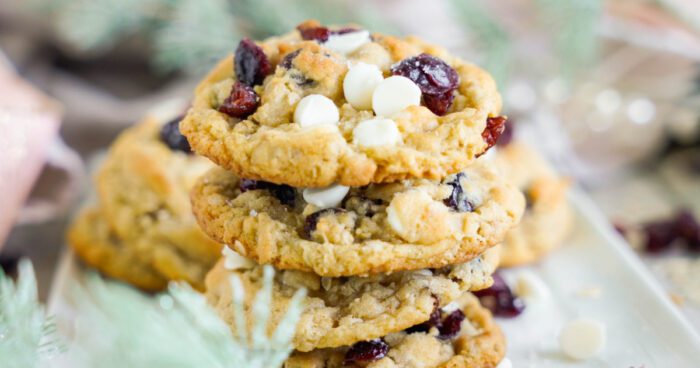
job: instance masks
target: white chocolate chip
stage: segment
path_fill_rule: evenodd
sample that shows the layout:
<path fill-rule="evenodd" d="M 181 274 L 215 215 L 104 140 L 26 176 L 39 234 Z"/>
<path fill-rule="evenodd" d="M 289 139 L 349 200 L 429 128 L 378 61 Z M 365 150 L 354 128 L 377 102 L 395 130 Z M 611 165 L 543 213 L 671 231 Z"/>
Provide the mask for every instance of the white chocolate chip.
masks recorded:
<path fill-rule="evenodd" d="M 413 105 L 420 105 L 421 94 L 421 90 L 414 82 L 407 78 L 402 76 L 392 76 L 383 80 L 375 89 L 372 96 L 372 107 L 376 115 L 389 117 L 401 111 L 407 107 Z"/>
<path fill-rule="evenodd" d="M 255 262 L 247 258 L 242 256 L 227 246 L 225 244 L 222 249 L 222 254 L 224 258 L 224 268 L 228 270 L 250 269 L 255 267 Z"/>
<path fill-rule="evenodd" d="M 301 99 L 297 105 L 294 114 L 294 122 L 298 124 L 302 127 L 308 127 L 317 125 L 328 124 L 336 125 L 339 121 L 339 112 L 333 101 L 322 95 L 316 94 L 312 94 Z"/>
<path fill-rule="evenodd" d="M 303 197 L 306 202 L 314 205 L 322 209 L 336 207 L 340 204 L 349 190 L 349 187 L 336 184 L 323 188 L 308 188 L 303 190 Z"/>
<path fill-rule="evenodd" d="M 391 206 L 388 206 L 386 210 L 387 214 L 387 220 L 392 229 L 398 234 L 402 234 L 403 232 L 403 226 L 397 212 L 395 208 L 390 205 Z"/>
<path fill-rule="evenodd" d="M 559 336 L 560 347 L 565 354 L 571 358 L 578 360 L 585 360 L 593 357 L 599 353 L 604 347 L 606 343 L 606 329 L 604 324 L 595 320 L 582 318 L 568 322 L 562 329 Z"/>
<path fill-rule="evenodd" d="M 391 119 L 379 118 L 366 120 L 358 124 L 353 130 L 353 143 L 360 146 L 369 147 L 395 145 L 402 142 L 402 137 L 395 122 Z"/>
<path fill-rule="evenodd" d="M 345 98 L 355 109 L 364 110 L 368 110 L 372 108 L 372 96 L 375 89 L 383 80 L 383 76 L 381 70 L 375 65 L 360 62 L 350 67 L 345 76 L 343 83 L 343 89 Z"/>
<path fill-rule="evenodd" d="M 548 300 L 551 294 L 549 288 L 539 276 L 533 272 L 528 270 L 523 270 L 518 273 L 515 286 L 515 293 L 519 296 L 529 301 L 536 302 L 542 302 Z"/>
<path fill-rule="evenodd" d="M 323 43 L 324 46 L 336 52 L 343 54 L 347 54 L 351 53 L 363 45 L 371 41 L 369 31 L 363 30 L 341 34 L 330 35 L 327 41 Z"/>
<path fill-rule="evenodd" d="M 512 363 L 510 359 L 506 357 L 504 357 L 502 361 L 498 364 L 496 368 L 512 368 Z"/>
<path fill-rule="evenodd" d="M 456 310 L 460 309 L 460 305 L 456 301 L 452 301 L 454 302 L 451 302 L 445 306 L 441 308 L 444 313 L 450 314 L 456 311 Z"/>

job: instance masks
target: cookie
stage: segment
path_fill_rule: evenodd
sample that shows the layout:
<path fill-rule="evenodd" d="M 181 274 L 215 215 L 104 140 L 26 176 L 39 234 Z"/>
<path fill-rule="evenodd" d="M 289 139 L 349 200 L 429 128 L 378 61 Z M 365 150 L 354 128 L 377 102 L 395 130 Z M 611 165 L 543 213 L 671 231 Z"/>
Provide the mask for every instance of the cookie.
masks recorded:
<path fill-rule="evenodd" d="M 502 240 L 506 232 L 518 222 L 525 205 L 523 196 L 517 189 L 503 182 L 495 171 L 484 165 L 477 164 L 438 183 L 423 179 L 409 180 L 388 184 L 374 184 L 359 188 L 335 187 L 324 191 L 295 189 L 287 186 L 242 179 L 222 168 L 215 168 L 204 175 L 192 190 L 193 211 L 203 230 L 218 241 L 230 245 L 238 252 L 262 264 L 271 264 L 278 268 L 314 272 L 322 276 L 333 277 L 372 274 L 414 269 L 443 267 L 447 265 L 467 262 Z"/>
<path fill-rule="evenodd" d="M 458 309 L 452 312 L 441 312 L 431 321 L 435 322 L 442 318 L 442 327 L 424 326 L 386 335 L 380 340 L 368 341 L 350 346 L 328 349 L 320 349 L 304 353 L 295 351 L 285 363 L 284 368 L 336 368 L 345 367 L 388 368 L 392 367 L 411 368 L 417 367 L 426 368 L 495 368 L 505 356 L 505 339 L 500 329 L 495 323 L 490 312 L 480 305 L 477 298 L 467 292 L 457 302 Z"/>
<path fill-rule="evenodd" d="M 136 246 L 126 244 L 117 238 L 96 208 L 85 208 L 77 215 L 67 233 L 68 242 L 82 261 L 99 270 L 107 276 L 130 283 L 144 290 L 155 291 L 163 289 L 167 286 L 168 280 L 151 266 L 149 262 L 142 257 Z"/>
<path fill-rule="evenodd" d="M 566 197 L 567 190 L 570 185 L 570 181 L 557 175 L 543 157 L 533 149 L 522 143 L 513 142 L 503 146 L 499 146 L 493 157 L 493 162 L 500 170 L 506 180 L 516 185 L 524 192 L 527 203 L 526 209 L 519 225 L 508 232 L 501 246 L 501 266 L 508 267 L 536 262 L 550 251 L 561 245 L 571 230 L 573 219 L 572 211 Z"/>
<path fill-rule="evenodd" d="M 292 342 L 296 350 L 309 351 L 314 349 L 350 345 L 356 342 L 380 337 L 399 331 L 428 320 L 436 305 L 446 306 L 467 291 L 485 288 L 491 284 L 491 275 L 498 264 L 497 253 L 489 252 L 467 263 L 433 270 L 406 271 L 365 277 L 325 278 L 312 273 L 288 270 L 276 272 L 273 284 L 270 330 L 277 324 L 283 315 L 292 296 L 298 289 L 305 288 L 308 293 L 304 300 L 304 310 L 298 323 L 296 333 Z M 250 314 L 255 293 L 262 287 L 263 268 L 248 259 L 244 262 L 232 262 L 226 266 L 224 260 L 220 261 L 206 277 L 206 295 L 210 304 L 214 306 L 220 316 L 235 330 L 236 326 L 233 319 L 231 276 L 235 275 L 241 280 L 245 290 L 245 310 Z"/>
<path fill-rule="evenodd" d="M 398 38 L 380 34 L 371 34 L 358 28 L 328 29 L 311 20 L 299 26 L 297 31 L 256 44 L 246 38 L 240 43 L 234 57 L 227 57 L 216 66 L 196 89 L 193 105 L 179 126 L 195 151 L 242 177 L 298 187 L 323 187 L 336 183 L 348 186 L 356 186 L 414 178 L 440 180 L 463 169 L 488 148 L 503 128 L 503 119 L 499 117 L 501 100 L 494 81 L 487 72 L 415 37 Z"/>
<path fill-rule="evenodd" d="M 203 287 L 204 276 L 220 256 L 221 245 L 210 238 L 199 228 L 192 213 L 188 192 L 198 177 L 213 166 L 211 162 L 192 153 L 186 139 L 179 133 L 178 124 L 180 119 L 166 120 L 153 115 L 122 133 L 111 147 L 102 165 L 96 172 L 96 183 L 101 221 L 108 223 L 114 239 L 146 261 L 163 277 L 169 280 L 184 280 L 199 288 Z"/>

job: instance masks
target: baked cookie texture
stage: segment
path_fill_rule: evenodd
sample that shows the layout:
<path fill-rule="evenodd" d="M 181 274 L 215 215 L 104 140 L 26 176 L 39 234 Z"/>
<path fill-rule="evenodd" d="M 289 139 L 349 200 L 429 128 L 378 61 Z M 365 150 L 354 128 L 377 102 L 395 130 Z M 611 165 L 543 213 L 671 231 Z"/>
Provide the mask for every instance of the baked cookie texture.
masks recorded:
<path fill-rule="evenodd" d="M 339 207 L 321 209 L 306 202 L 300 192 L 290 187 L 244 181 L 232 173 L 220 168 L 214 168 L 204 175 L 192 190 L 193 211 L 203 230 L 219 242 L 228 244 L 239 253 L 262 264 L 271 264 L 278 268 L 306 271 L 329 277 L 373 274 L 424 268 L 436 268 L 469 261 L 502 240 L 508 230 L 517 224 L 525 206 L 524 198 L 518 189 L 507 184 L 487 165 L 475 164 L 464 171 L 439 182 L 420 179 L 350 188 Z"/>
<path fill-rule="evenodd" d="M 536 262 L 550 251 L 561 245 L 571 231 L 573 216 L 571 208 L 566 197 L 570 183 L 569 179 L 560 177 L 539 153 L 525 144 L 518 142 L 513 142 L 503 146 L 499 146 L 493 156 L 493 162 L 508 182 L 518 186 L 525 194 L 527 206 L 519 225 L 508 232 L 501 246 L 501 266 L 508 267 L 521 265 Z"/>
<path fill-rule="evenodd" d="M 347 367 L 387 368 L 391 367 L 412 368 L 492 368 L 497 366 L 505 356 L 505 339 L 500 329 L 494 321 L 490 312 L 479 304 L 478 299 L 468 292 L 458 299 L 458 305 L 466 318 L 462 323 L 459 335 L 451 339 L 439 338 L 434 328 L 427 332 L 417 332 L 411 333 L 404 331 L 386 335 L 381 340 L 390 347 L 384 358 L 361 365 L 345 362 L 345 357 L 349 347 L 343 347 L 328 349 L 320 349 L 304 353 L 294 352 L 285 363 L 284 368 L 324 368 Z"/>
<path fill-rule="evenodd" d="M 488 252 L 467 263 L 431 270 L 406 271 L 367 277 L 326 278 L 309 272 L 293 271 L 277 271 L 274 279 L 269 329 L 273 330 L 286 311 L 291 298 L 298 289 L 305 288 L 308 293 L 304 301 L 304 310 L 298 323 L 293 345 L 297 351 L 309 351 L 320 348 L 338 347 L 376 338 L 400 331 L 428 320 L 435 307 L 444 306 L 459 299 L 466 291 L 484 289 L 492 284 L 491 276 L 498 264 L 497 252 Z M 245 309 L 250 324 L 254 296 L 262 286 L 263 267 L 253 263 L 249 266 L 236 269 L 227 269 L 221 260 L 206 277 L 206 295 L 209 302 L 234 331 L 238 328 L 233 319 L 231 276 L 238 276 L 245 290 Z"/>
<path fill-rule="evenodd" d="M 217 110 L 229 95 L 235 80 L 234 59 L 230 56 L 221 61 L 197 87 L 193 104 L 179 127 L 196 152 L 209 158 L 218 165 L 243 177 L 299 187 L 322 187 L 335 183 L 350 186 L 362 186 L 370 183 L 389 182 L 410 178 L 440 180 L 463 169 L 488 148 L 482 134 L 487 126 L 487 118 L 498 116 L 501 108 L 501 98 L 492 77 L 482 69 L 453 56 L 443 49 L 424 42 L 414 37 L 399 38 L 380 34 L 371 34 L 371 40 L 348 54 L 337 53 L 323 43 L 303 39 L 298 30 L 268 39 L 259 44 L 274 69 L 255 89 L 260 98 L 260 105 L 253 114 L 243 119 L 234 118 Z M 447 113 L 439 117 L 424 105 L 410 106 L 391 116 L 397 126 L 401 140 L 397 144 L 366 147 L 353 142 L 353 131 L 359 123 L 376 117 L 371 109 L 356 109 L 344 98 L 343 83 L 350 64 L 361 62 L 377 66 L 386 78 L 391 75 L 392 65 L 422 53 L 433 55 L 450 65 L 460 78 L 454 94 L 454 99 Z M 339 123 L 335 126 L 302 127 L 294 122 L 293 116 L 298 103 L 302 98 L 313 93 L 330 98 L 339 110 Z M 303 27 L 319 26 L 317 22 L 306 22 Z"/>
<path fill-rule="evenodd" d="M 111 249 L 119 249 L 130 254 L 165 280 L 183 280 L 202 290 L 205 275 L 220 256 L 221 246 L 200 230 L 192 214 L 188 191 L 200 175 L 213 166 L 207 159 L 170 147 L 161 139 L 161 130 L 167 122 L 149 116 L 140 123 L 128 129 L 116 140 L 96 175 L 96 182 L 99 214 L 84 215 L 77 222 L 93 221 L 109 228 L 109 236 L 102 230 L 100 239 L 111 239 L 112 243 L 122 245 Z M 107 253 L 94 251 L 87 263 L 111 275 L 115 274 L 105 269 L 118 267 L 110 263 L 111 256 L 101 260 L 98 255 Z M 88 244 L 73 242 L 88 238 L 87 231 L 74 231 L 86 236 L 70 236 L 71 244 L 77 249 Z M 140 273 L 129 278 L 117 277 L 141 287 L 135 280 Z M 78 251 L 79 255 L 84 256 L 87 251 Z M 163 282 L 158 288 L 165 287 Z"/>

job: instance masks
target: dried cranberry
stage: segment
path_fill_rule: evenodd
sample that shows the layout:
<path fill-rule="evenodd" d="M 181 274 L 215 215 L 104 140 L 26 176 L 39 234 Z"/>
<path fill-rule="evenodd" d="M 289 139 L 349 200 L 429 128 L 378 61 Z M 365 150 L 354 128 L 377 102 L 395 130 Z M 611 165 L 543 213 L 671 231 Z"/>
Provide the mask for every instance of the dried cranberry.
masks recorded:
<path fill-rule="evenodd" d="M 435 115 L 441 116 L 445 114 L 449 109 L 454 99 L 454 95 L 452 91 L 439 95 L 433 95 L 423 94 L 423 101 L 426 107 L 432 111 Z"/>
<path fill-rule="evenodd" d="M 343 363 L 346 365 L 354 363 L 365 363 L 375 361 L 385 357 L 390 347 L 383 341 L 377 338 L 376 340 L 364 341 L 356 343 L 350 347 L 350 349 L 346 352 Z"/>
<path fill-rule="evenodd" d="M 302 49 L 298 49 L 285 55 L 282 59 L 279 65 L 284 68 L 286 69 L 290 69 L 292 67 L 292 63 L 294 59 L 298 56 Z"/>
<path fill-rule="evenodd" d="M 175 150 L 181 151 L 187 153 L 191 153 L 192 151 L 190 145 L 185 136 L 180 133 L 179 128 L 179 123 L 182 117 L 178 117 L 163 125 L 160 131 L 160 138 L 163 143 L 167 145 L 170 149 Z"/>
<path fill-rule="evenodd" d="M 311 234 L 315 231 L 317 225 L 320 218 L 325 215 L 345 212 L 347 211 L 341 208 L 327 208 L 315 212 L 307 216 L 305 220 L 304 230 L 304 234 L 308 240 L 311 238 Z"/>
<path fill-rule="evenodd" d="M 500 136 L 497 140 L 496 144 L 499 146 L 507 146 L 512 141 L 514 134 L 514 125 L 512 121 L 509 120 L 504 123 L 504 129 Z"/>
<path fill-rule="evenodd" d="M 676 230 L 676 225 L 674 221 L 658 221 L 645 224 L 642 228 L 646 234 L 646 238 L 645 251 L 652 253 L 658 253 L 668 249 L 673 242 L 678 238 L 678 234 Z"/>
<path fill-rule="evenodd" d="M 230 94 L 219 107 L 218 110 L 219 111 L 233 117 L 243 119 L 255 112 L 259 104 L 259 98 L 253 88 L 238 81 L 236 81 L 233 86 Z"/>
<path fill-rule="evenodd" d="M 475 207 L 469 200 L 463 190 L 461 183 L 462 178 L 466 177 L 464 173 L 458 173 L 452 180 L 445 183 L 452 187 L 452 191 L 450 195 L 443 201 L 445 205 L 459 212 L 472 212 Z"/>
<path fill-rule="evenodd" d="M 456 71 L 450 66 L 439 58 L 423 53 L 423 54 L 405 59 L 391 67 L 392 74 L 406 77 L 410 79 L 419 86 L 423 94 L 435 96 L 442 95 L 455 90 L 459 84 L 459 77 Z"/>
<path fill-rule="evenodd" d="M 427 332 L 433 327 L 439 327 L 441 324 L 442 314 L 439 307 L 439 302 L 437 298 L 435 298 L 434 303 L 434 308 L 428 320 L 420 324 L 410 327 L 404 331 L 408 333 Z"/>
<path fill-rule="evenodd" d="M 239 183 L 239 187 L 242 193 L 251 190 L 267 190 L 283 204 L 293 206 L 296 198 L 296 193 L 295 189 L 287 185 L 274 184 L 269 182 L 246 179 L 242 179 Z"/>
<path fill-rule="evenodd" d="M 300 33 L 303 40 L 314 40 L 320 42 L 324 42 L 328 40 L 331 35 L 337 35 L 355 32 L 357 31 L 357 29 L 348 27 L 337 30 L 331 30 L 326 27 L 320 26 L 309 26 L 301 25 L 296 27 Z"/>
<path fill-rule="evenodd" d="M 496 144 L 499 138 L 505 130 L 505 125 L 507 118 L 503 116 L 499 116 L 495 117 L 491 117 L 487 118 L 487 125 L 482 133 L 482 137 L 487 144 L 486 149 L 480 154 L 483 154 Z"/>
<path fill-rule="evenodd" d="M 684 209 L 677 214 L 675 220 L 675 231 L 679 237 L 685 240 L 689 249 L 694 250 L 700 250 L 700 225 L 691 211 Z"/>
<path fill-rule="evenodd" d="M 451 313 L 443 319 L 438 329 L 439 333 L 438 338 L 443 340 L 455 338 L 459 333 L 461 329 L 461 325 L 465 318 L 464 313 L 458 309 Z"/>
<path fill-rule="evenodd" d="M 266 76 L 272 73 L 272 65 L 263 51 L 257 44 L 248 38 L 244 38 L 240 42 L 235 52 L 235 71 L 237 80 L 249 86 L 261 84 Z"/>
<path fill-rule="evenodd" d="M 517 316 L 522 313 L 525 308 L 523 301 L 512 293 L 512 292 L 508 286 L 499 274 L 494 274 L 493 277 L 494 283 L 490 288 L 474 292 L 483 306 L 491 311 L 495 316 L 511 318 Z"/>

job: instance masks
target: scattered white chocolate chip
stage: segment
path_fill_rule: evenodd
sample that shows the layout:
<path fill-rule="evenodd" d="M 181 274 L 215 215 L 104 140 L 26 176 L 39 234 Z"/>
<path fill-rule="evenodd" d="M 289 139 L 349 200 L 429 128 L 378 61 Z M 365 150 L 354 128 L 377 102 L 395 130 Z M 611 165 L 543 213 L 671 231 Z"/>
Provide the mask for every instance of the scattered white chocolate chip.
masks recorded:
<path fill-rule="evenodd" d="M 457 310 L 460 309 L 460 305 L 456 301 L 452 301 L 454 302 L 451 302 L 445 306 L 441 308 L 443 312 L 448 314 L 452 313 Z"/>
<path fill-rule="evenodd" d="M 361 62 L 352 65 L 346 74 L 343 83 L 343 89 L 345 98 L 355 109 L 368 110 L 372 108 L 372 95 L 375 89 L 383 80 L 383 76 L 381 71 L 376 65 Z"/>
<path fill-rule="evenodd" d="M 512 363 L 510 359 L 506 357 L 504 357 L 502 361 L 498 364 L 496 368 L 512 368 Z"/>
<path fill-rule="evenodd" d="M 520 297 L 532 302 L 541 302 L 547 300 L 551 294 L 549 288 L 539 276 L 533 272 L 528 270 L 522 270 L 516 275 L 515 293 Z"/>
<path fill-rule="evenodd" d="M 224 268 L 228 270 L 249 269 L 255 267 L 255 262 L 247 258 L 242 256 L 230 248 L 225 244 L 222 249 L 222 254 L 224 258 Z"/>
<path fill-rule="evenodd" d="M 314 205 L 322 209 L 336 207 L 340 204 L 348 192 L 349 191 L 349 187 L 336 184 L 323 188 L 308 188 L 303 190 L 303 197 L 306 202 Z"/>
<path fill-rule="evenodd" d="M 421 94 L 421 90 L 414 82 L 407 78 L 402 76 L 392 76 L 383 80 L 375 89 L 372 96 L 372 107 L 376 115 L 389 117 L 401 111 L 407 107 L 413 105 L 420 105 Z"/>
<path fill-rule="evenodd" d="M 563 352 L 572 359 L 581 360 L 585 360 L 593 357 L 599 353 L 604 347 L 606 343 L 606 328 L 604 324 L 595 320 L 584 318 L 569 321 L 562 329 L 559 336 L 560 346 Z"/>
<path fill-rule="evenodd" d="M 333 101 L 323 95 L 313 94 L 304 97 L 298 103 L 294 112 L 294 122 L 298 124 L 302 127 L 307 127 L 325 124 L 331 124 L 336 125 L 339 121 L 339 112 Z"/>
<path fill-rule="evenodd" d="M 395 145 L 402 142 L 402 137 L 395 122 L 391 119 L 379 118 L 361 121 L 353 130 L 353 143 L 360 146 L 369 147 Z"/>
<path fill-rule="evenodd" d="M 403 226 L 397 212 L 395 208 L 390 205 L 389 205 L 386 210 L 387 214 L 387 220 L 392 229 L 398 234 L 404 233 L 403 232 Z"/>
<path fill-rule="evenodd" d="M 343 54 L 347 54 L 351 53 L 363 45 L 371 41 L 369 31 L 365 30 L 356 31 L 340 34 L 334 34 L 329 36 L 328 40 L 323 43 L 324 46 L 336 52 Z"/>

